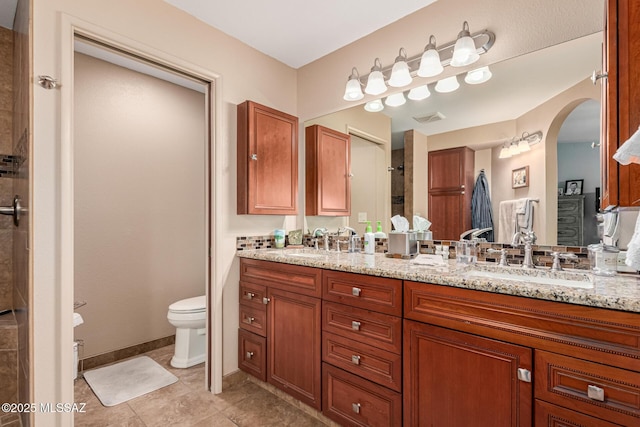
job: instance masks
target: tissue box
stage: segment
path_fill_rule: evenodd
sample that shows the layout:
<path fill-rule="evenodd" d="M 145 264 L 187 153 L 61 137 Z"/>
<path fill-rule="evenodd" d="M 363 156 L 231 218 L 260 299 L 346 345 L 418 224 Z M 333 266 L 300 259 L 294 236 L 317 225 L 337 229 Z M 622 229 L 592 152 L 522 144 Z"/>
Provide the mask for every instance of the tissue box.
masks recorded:
<path fill-rule="evenodd" d="M 412 231 L 406 232 L 397 232 L 391 231 L 388 236 L 388 253 L 392 255 L 410 256 L 418 253 L 418 246 L 417 233 Z"/>

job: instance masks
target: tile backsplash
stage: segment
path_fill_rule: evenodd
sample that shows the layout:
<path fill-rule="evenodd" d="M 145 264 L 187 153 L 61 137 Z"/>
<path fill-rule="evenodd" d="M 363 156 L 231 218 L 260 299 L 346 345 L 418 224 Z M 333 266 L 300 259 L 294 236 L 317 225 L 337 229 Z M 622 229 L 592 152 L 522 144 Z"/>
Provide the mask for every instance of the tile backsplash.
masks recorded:
<path fill-rule="evenodd" d="M 590 269 L 590 262 L 588 256 L 588 251 L 586 247 L 533 245 L 532 253 L 535 264 L 542 267 L 551 267 L 553 263 L 552 252 L 574 253 L 578 258 L 571 261 L 564 261 L 561 265 L 565 268 Z M 507 249 L 507 260 L 510 265 L 522 264 L 524 257 L 524 247 L 515 248 L 507 244 L 484 242 L 479 244 L 478 261 L 498 262 L 500 258 L 499 254 L 487 252 L 487 249 Z M 243 236 L 236 239 L 236 251 L 255 249 L 275 249 L 274 235 L 265 236 Z M 431 240 L 419 242 L 419 253 L 434 254 L 436 245 L 449 245 L 450 258 L 455 258 L 454 241 L 444 241 Z M 376 238 L 376 253 L 386 253 L 388 247 L 387 238 Z M 309 235 L 305 235 L 303 239 L 303 245 L 310 248 L 314 247 L 314 239 Z M 346 236 L 340 240 L 346 242 Z M 332 242 L 331 249 L 335 248 Z M 320 239 L 319 244 L 323 245 Z"/>

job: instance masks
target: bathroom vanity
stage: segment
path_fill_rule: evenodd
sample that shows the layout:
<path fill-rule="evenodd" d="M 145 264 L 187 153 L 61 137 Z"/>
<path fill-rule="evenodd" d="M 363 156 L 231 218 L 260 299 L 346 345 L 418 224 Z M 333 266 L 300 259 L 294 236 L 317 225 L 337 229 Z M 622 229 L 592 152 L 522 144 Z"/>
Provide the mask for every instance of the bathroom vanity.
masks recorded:
<path fill-rule="evenodd" d="M 241 299 L 239 361 L 241 368 L 265 381 L 265 376 L 251 366 L 266 366 L 266 380 L 314 407 L 342 426 L 402 425 L 583 426 L 640 426 L 640 280 L 634 277 L 595 278 L 584 282 L 569 280 L 555 282 L 542 272 L 531 272 L 531 280 L 526 280 L 526 273 L 500 275 L 482 267 L 458 267 L 453 260 L 441 267 L 419 266 L 407 260 L 386 258 L 383 254 L 370 255 L 287 249 L 239 251 Z M 265 325 L 255 332 L 243 308 L 259 300 L 266 314 Z M 255 336 L 262 351 L 253 351 L 245 344 Z M 285 294 L 289 299 L 281 309 L 278 294 Z"/>

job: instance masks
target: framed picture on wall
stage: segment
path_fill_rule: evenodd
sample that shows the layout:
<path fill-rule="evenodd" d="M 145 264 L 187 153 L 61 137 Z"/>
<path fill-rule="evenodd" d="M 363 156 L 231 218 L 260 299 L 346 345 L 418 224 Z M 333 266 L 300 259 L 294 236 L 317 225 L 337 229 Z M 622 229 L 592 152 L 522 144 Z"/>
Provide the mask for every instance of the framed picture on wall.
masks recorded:
<path fill-rule="evenodd" d="M 512 170 L 512 188 L 520 188 L 529 186 L 529 166 L 525 166 L 520 168 Z"/>
<path fill-rule="evenodd" d="M 583 179 L 577 179 L 575 180 L 567 180 L 565 183 L 565 189 L 564 193 L 566 196 L 573 195 L 582 195 Z"/>

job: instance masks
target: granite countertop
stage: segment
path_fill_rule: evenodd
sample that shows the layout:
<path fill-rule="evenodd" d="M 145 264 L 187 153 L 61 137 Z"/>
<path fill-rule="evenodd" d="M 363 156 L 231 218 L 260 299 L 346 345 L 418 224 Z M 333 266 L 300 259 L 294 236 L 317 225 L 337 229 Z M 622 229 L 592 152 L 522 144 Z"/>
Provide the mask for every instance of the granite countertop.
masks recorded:
<path fill-rule="evenodd" d="M 613 277 L 603 277 L 577 270 L 554 272 L 544 269 L 529 270 L 518 267 L 501 267 L 491 263 L 478 263 L 473 266 L 460 265 L 451 259 L 437 266 L 419 264 L 420 260 L 408 260 L 388 257 L 383 254 L 366 255 L 361 253 L 332 252 L 310 249 L 284 249 L 241 250 L 237 252 L 237 256 L 241 257 L 348 272 L 457 287 L 560 302 L 640 313 L 640 276 L 619 274 Z"/>

